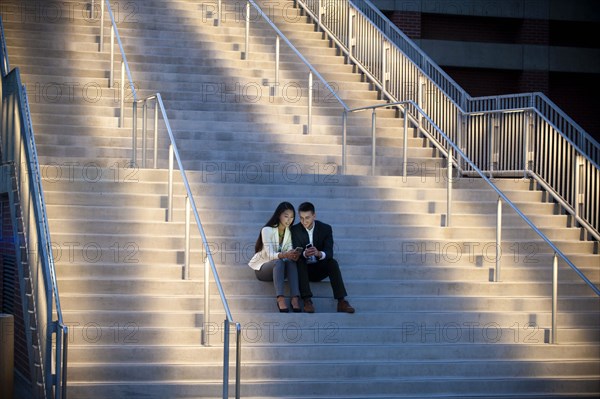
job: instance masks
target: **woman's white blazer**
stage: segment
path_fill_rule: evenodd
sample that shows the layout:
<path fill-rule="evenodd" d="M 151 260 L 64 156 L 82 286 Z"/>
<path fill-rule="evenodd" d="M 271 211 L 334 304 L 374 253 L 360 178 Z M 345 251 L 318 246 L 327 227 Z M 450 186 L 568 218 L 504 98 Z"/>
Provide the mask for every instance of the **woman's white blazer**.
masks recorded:
<path fill-rule="evenodd" d="M 278 228 L 267 226 L 262 228 L 261 234 L 263 245 L 263 249 L 255 254 L 249 262 L 248 265 L 255 270 L 259 270 L 264 263 L 278 258 L 279 252 L 279 241 Z M 290 229 L 286 228 L 283 239 L 281 252 L 285 252 L 292 249 L 292 239 Z"/>

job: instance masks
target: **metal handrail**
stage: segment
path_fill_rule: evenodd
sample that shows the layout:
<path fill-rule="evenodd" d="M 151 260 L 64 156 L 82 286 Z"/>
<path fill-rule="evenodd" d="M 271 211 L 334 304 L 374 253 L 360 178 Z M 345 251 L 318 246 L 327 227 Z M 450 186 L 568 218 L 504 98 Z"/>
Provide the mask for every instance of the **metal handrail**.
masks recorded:
<path fill-rule="evenodd" d="M 543 110 L 547 107 L 551 112 L 558 114 L 559 120 L 551 122 L 556 125 L 568 124 L 574 131 L 577 137 L 573 138 L 563 133 L 564 136 L 577 143 L 578 150 L 593 159 L 596 164 L 600 163 L 600 144 L 575 122 L 546 96 L 541 92 L 527 93 L 521 93 L 497 96 L 472 97 L 441 68 L 419 47 L 394 24 L 376 7 L 368 0 L 347 0 L 375 24 L 388 38 L 392 37 L 391 32 L 399 39 L 394 42 L 408 58 L 412 60 L 422 71 L 439 86 L 458 104 L 466 111 L 494 110 L 498 111 L 508 108 L 498 104 L 504 99 L 510 99 L 509 103 L 527 100 L 526 106 L 535 108 L 549 120 L 553 119 Z M 366 12 L 375 14 L 382 25 L 377 25 L 374 19 L 366 16 Z M 496 104 L 490 109 L 485 108 L 484 104 L 491 100 Z M 536 101 L 536 97 L 540 99 L 541 105 Z M 593 152 L 585 151 L 586 146 Z M 297 0 L 300 4 L 305 0 Z"/>
<path fill-rule="evenodd" d="M 469 121 L 475 107 L 468 105 L 480 101 L 476 112 L 487 111 L 500 113 L 518 108 L 535 108 L 545 126 L 538 126 L 534 132 L 539 144 L 541 135 L 549 133 L 545 130 L 551 129 L 552 139 L 562 145 L 568 143 L 574 152 L 571 156 L 585 163 L 581 168 L 587 171 L 585 177 L 589 187 L 600 185 L 600 169 L 597 164 L 600 157 L 600 147 L 586 132 L 581 135 L 565 134 L 572 131 L 573 122 L 543 95 L 535 93 L 519 95 L 488 97 L 472 99 L 407 37 L 367 0 L 340 0 L 329 2 L 322 0 L 295 0 L 299 5 L 339 48 L 370 80 L 381 92 L 382 96 L 392 102 L 412 99 L 446 132 L 460 145 L 465 121 Z M 515 156 L 511 153 L 485 153 L 486 149 L 472 145 L 464 149 L 474 154 L 478 153 L 479 157 L 471 159 L 478 163 L 489 162 L 493 169 L 492 157 L 522 158 L 520 168 L 514 168 L 515 162 L 503 162 L 510 167 L 499 172 L 511 176 L 517 174 L 528 176 L 536 172 L 539 180 L 555 180 L 554 176 L 561 170 L 540 159 L 536 171 L 527 169 L 530 157 L 538 156 L 539 148 Z M 600 232 L 600 210 L 591 192 L 575 193 L 574 189 L 563 184 L 550 182 L 554 197 L 563 198 L 577 213 L 581 209 L 582 214 L 577 216 L 586 221 L 583 225 L 594 237 Z M 469 136 L 464 138 L 464 142 L 498 139 L 493 133 L 491 123 L 515 123 L 509 116 L 500 121 L 486 121 L 491 126 L 476 125 L 466 132 Z M 565 169 L 569 184 L 574 184 L 577 172 L 575 165 L 568 165 Z M 486 150 L 490 151 L 493 147 L 491 143 Z"/>
<path fill-rule="evenodd" d="M 410 100 L 403 102 L 405 104 L 405 115 L 409 115 L 412 123 L 421 128 L 422 122 L 412 116 L 407 109 L 407 105 L 411 105 L 414 109 L 428 124 L 432 128 L 441 136 L 454 151 L 455 155 L 465 161 L 497 194 L 499 198 L 498 203 L 498 208 L 497 231 L 499 232 L 501 228 L 501 201 L 503 201 L 511 207 L 523 221 L 525 221 L 534 232 L 554 251 L 553 270 L 552 324 L 552 343 L 557 343 L 557 301 L 558 281 L 557 272 L 558 264 L 557 260 L 560 258 L 588 285 L 597 296 L 600 296 L 600 289 L 586 277 L 584 273 L 568 259 L 560 249 L 540 230 L 535 225 L 477 166 L 432 120 L 414 101 Z M 500 271 L 499 254 L 496 257 L 496 278 L 498 278 Z M 498 251 L 501 243 L 500 233 L 497 237 L 496 247 Z M 448 157 L 453 157 L 449 150 L 445 155 Z"/>
<path fill-rule="evenodd" d="M 41 174 L 39 168 L 39 161 L 35 142 L 28 97 L 25 86 L 22 86 L 22 102 L 24 105 L 26 115 L 28 138 L 26 141 L 29 156 L 28 163 L 32 169 L 31 174 L 33 178 L 34 205 L 37 222 L 37 228 L 42 230 L 38 233 L 38 237 L 41 241 L 42 257 L 47 262 L 47 266 L 44 267 L 48 272 L 50 276 L 52 292 L 56 308 L 57 321 L 52 323 L 53 327 L 53 332 L 57 334 L 55 360 L 56 382 L 52 382 L 52 385 L 56 385 L 59 392 L 54 395 L 55 399 L 66 399 L 67 395 L 68 329 L 67 325 L 64 322 L 60 300 L 55 264 L 52 250 L 45 198 L 41 182 Z M 51 369 L 48 364 L 48 373 L 51 373 Z M 59 328 L 63 334 L 60 338 Z M 50 313 L 49 317 L 50 321 L 52 317 Z M 50 362 L 51 358 L 47 360 Z"/>
<path fill-rule="evenodd" d="M 212 271 L 215 281 L 226 315 L 225 333 L 224 370 L 224 398 L 228 397 L 229 335 L 229 329 L 232 324 L 236 329 L 236 398 L 240 397 L 241 336 L 241 325 L 233 319 L 214 261 L 204 229 L 202 225 L 195 201 L 192 192 L 175 139 L 160 92 L 137 101 L 143 104 L 145 110 L 149 101 L 156 101 L 155 110 L 160 110 L 170 141 L 169 149 L 168 190 L 168 206 L 167 217 L 169 221 L 173 221 L 173 159 L 176 160 L 186 192 L 185 243 L 184 277 L 189 279 L 190 245 L 190 212 L 192 212 L 206 252 L 204 282 L 204 326 L 202 333 L 202 340 L 205 345 L 209 345 L 209 336 L 206 331 L 210 323 L 209 298 L 210 294 L 208 268 Z M 156 142 L 158 122 L 155 118 L 155 135 L 154 160 L 158 158 Z M 146 143 L 146 123 L 143 119 L 143 142 Z M 154 113 L 156 119 L 158 111 Z M 143 146 L 143 153 L 147 148 Z M 153 168 L 157 168 L 156 161 Z"/>
<path fill-rule="evenodd" d="M 29 253 L 39 253 L 34 259 L 28 258 L 29 265 L 40 264 L 44 290 L 46 332 L 43 345 L 46 352 L 42 354 L 45 394 L 47 398 L 67 399 L 67 373 L 69 328 L 64 324 L 55 267 L 43 189 L 27 92 L 21 81 L 19 68 L 15 68 L 11 73 L 17 101 L 16 114 L 8 116 L 20 118 L 20 123 L 15 123 L 20 129 L 3 132 L 2 149 L 3 162 L 9 162 L 14 165 L 21 204 L 21 212 L 25 213 L 23 220 L 28 220 L 30 224 L 23 226 L 26 244 L 34 243 L 35 248 L 29 248 Z M 2 67 L 1 80 L 9 79 L 9 65 L 2 20 L 0 16 L 0 55 Z M 54 361 L 52 365 L 53 334 L 56 334 Z M 34 290 L 34 296 L 37 300 L 38 290 Z M 52 319 L 55 310 L 57 321 Z M 53 365 L 55 374 L 52 373 Z"/>
<path fill-rule="evenodd" d="M 275 77 L 274 85 L 275 89 L 279 84 L 279 56 L 280 40 L 283 40 L 284 42 L 309 70 L 308 81 L 308 105 L 307 128 L 307 134 L 311 134 L 312 122 L 312 104 L 313 76 L 317 77 L 343 108 L 346 111 L 350 111 L 348 105 L 344 102 L 330 85 L 316 69 L 288 39 L 273 22 L 253 0 L 246 0 L 245 21 L 245 35 L 244 56 L 246 60 L 250 57 L 249 37 L 250 33 L 250 6 L 254 7 L 262 19 L 273 29 L 276 34 L 276 44 Z M 222 5 L 222 0 L 218 0 L 217 9 L 217 15 L 216 24 L 220 25 Z"/>
<path fill-rule="evenodd" d="M 105 6 L 108 11 L 110 19 L 111 29 L 111 36 L 110 45 L 111 49 L 110 54 L 110 64 L 109 87 L 114 88 L 114 43 L 116 38 L 121 55 L 121 76 L 119 93 L 120 91 L 120 127 L 124 127 L 125 74 L 127 77 L 132 94 L 134 104 L 137 102 L 137 94 L 124 49 L 109 0 L 101 1 L 100 43 L 99 46 L 99 52 L 104 51 L 104 28 Z M 94 1 L 92 1 L 91 11 L 92 15 L 95 9 L 94 5 Z M 134 117 L 135 115 L 135 107 L 134 109 Z"/>
<path fill-rule="evenodd" d="M 575 218 L 575 220 L 583 226 L 594 239 L 600 241 L 600 233 L 596 231 L 594 227 L 586 220 L 580 217 L 572 206 L 563 199 L 562 199 L 560 195 L 538 175 L 531 170 L 527 170 L 527 174 L 537 182 L 540 186 L 550 194 L 559 205 Z M 498 111 L 491 111 L 469 112 L 462 115 L 476 115 L 495 114 L 499 112 L 509 113 L 522 112 L 531 112 L 536 114 L 541 118 L 545 120 L 549 125 L 553 125 L 538 109 L 531 107 L 523 108 Z M 592 164 L 597 167 L 591 159 L 586 154 L 581 154 L 582 157 Z M 566 142 L 575 147 L 575 144 L 568 137 L 564 137 Z M 460 163 L 458 163 L 458 167 L 461 173 L 466 173 L 460 166 Z"/>
<path fill-rule="evenodd" d="M 176 159 L 186 192 L 185 251 L 185 269 L 184 278 L 189 277 L 189 233 L 190 213 L 193 214 L 206 254 L 204 265 L 204 325 L 202 331 L 202 344 L 206 346 L 210 345 L 208 330 L 210 319 L 210 305 L 209 270 L 212 272 L 226 315 L 224 327 L 223 394 L 223 398 L 227 398 L 229 394 L 229 333 L 231 324 L 236 328 L 236 371 L 235 394 L 236 398 L 240 398 L 241 368 L 241 325 L 233 319 L 215 264 L 206 235 L 203 228 L 190 185 L 178 149 L 160 92 L 142 99 L 138 99 L 116 23 L 108 0 L 102 2 L 101 14 L 101 41 L 100 51 L 102 51 L 103 37 L 104 4 L 106 4 L 111 22 L 111 71 L 114 60 L 113 42 L 116 36 L 122 57 L 121 70 L 122 75 L 121 86 L 121 118 L 124 118 L 124 105 L 123 80 L 126 70 L 133 96 L 132 106 L 133 112 L 132 137 L 132 164 L 137 164 L 137 107 L 139 103 L 143 103 L 143 121 L 142 125 L 143 145 L 143 163 L 142 167 L 146 167 L 146 110 L 148 101 L 156 101 L 155 112 L 154 168 L 157 168 L 158 150 L 158 112 L 159 108 L 168 133 L 169 142 L 168 197 L 167 221 L 172 221 L 173 207 L 173 158 Z M 92 14 L 95 6 L 92 2 Z"/>

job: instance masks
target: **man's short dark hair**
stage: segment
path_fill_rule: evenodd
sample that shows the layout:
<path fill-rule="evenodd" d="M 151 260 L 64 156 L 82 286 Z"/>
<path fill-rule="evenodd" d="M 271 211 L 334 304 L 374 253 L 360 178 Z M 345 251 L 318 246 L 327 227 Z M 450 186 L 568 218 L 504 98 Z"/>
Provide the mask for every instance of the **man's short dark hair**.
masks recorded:
<path fill-rule="evenodd" d="M 309 202 L 305 202 L 301 204 L 300 204 L 298 208 L 298 212 L 310 212 L 315 213 L 315 208 L 313 204 Z"/>

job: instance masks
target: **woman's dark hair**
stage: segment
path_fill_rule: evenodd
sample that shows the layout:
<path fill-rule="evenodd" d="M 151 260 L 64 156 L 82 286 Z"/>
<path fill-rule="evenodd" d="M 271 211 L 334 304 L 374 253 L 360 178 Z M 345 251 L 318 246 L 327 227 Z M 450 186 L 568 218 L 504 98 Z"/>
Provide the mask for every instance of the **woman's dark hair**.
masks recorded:
<path fill-rule="evenodd" d="M 295 219 L 295 212 L 294 207 L 291 203 L 287 202 L 281 202 L 277 207 L 273 214 L 267 222 L 263 227 L 277 227 L 280 222 L 280 218 L 281 214 L 287 210 L 292 210 L 294 219 Z M 258 238 L 255 244 L 255 253 L 259 252 L 263 249 L 262 234 L 261 236 L 262 229 L 259 233 Z"/>

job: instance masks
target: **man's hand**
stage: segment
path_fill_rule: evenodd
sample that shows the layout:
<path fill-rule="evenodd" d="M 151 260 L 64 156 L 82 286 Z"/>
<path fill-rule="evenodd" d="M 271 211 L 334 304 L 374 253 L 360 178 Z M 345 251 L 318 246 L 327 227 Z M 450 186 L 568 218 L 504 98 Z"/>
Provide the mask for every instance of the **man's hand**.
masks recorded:
<path fill-rule="evenodd" d="M 306 258 L 311 257 L 309 256 L 314 256 L 318 259 L 320 259 L 321 255 L 321 253 L 318 249 L 313 246 L 305 250 L 304 254 Z"/>

